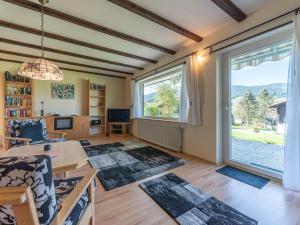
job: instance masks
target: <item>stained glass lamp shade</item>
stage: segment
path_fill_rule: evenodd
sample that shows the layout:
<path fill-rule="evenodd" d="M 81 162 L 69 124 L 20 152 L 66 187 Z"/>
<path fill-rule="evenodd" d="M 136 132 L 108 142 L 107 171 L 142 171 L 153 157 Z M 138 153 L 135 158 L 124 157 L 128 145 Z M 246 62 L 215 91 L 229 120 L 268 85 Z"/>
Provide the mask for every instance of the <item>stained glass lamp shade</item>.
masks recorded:
<path fill-rule="evenodd" d="M 38 58 L 26 61 L 21 65 L 18 71 L 18 75 L 25 76 L 33 79 L 42 80 L 54 80 L 59 81 L 63 80 L 64 77 L 62 72 L 57 65 L 52 62 L 45 59 L 44 56 L 44 4 L 48 3 L 50 1 L 48 0 L 39 0 L 41 4 L 41 35 L 42 33 L 41 40 L 41 48 L 42 54 L 41 58 Z"/>
<path fill-rule="evenodd" d="M 39 59 L 35 59 L 28 61 L 24 62 L 20 67 L 18 71 L 18 75 L 29 77 L 33 79 L 44 80 L 63 80 L 64 77 L 62 72 L 57 65 L 50 61 L 46 60 L 42 58 L 37 58 Z"/>

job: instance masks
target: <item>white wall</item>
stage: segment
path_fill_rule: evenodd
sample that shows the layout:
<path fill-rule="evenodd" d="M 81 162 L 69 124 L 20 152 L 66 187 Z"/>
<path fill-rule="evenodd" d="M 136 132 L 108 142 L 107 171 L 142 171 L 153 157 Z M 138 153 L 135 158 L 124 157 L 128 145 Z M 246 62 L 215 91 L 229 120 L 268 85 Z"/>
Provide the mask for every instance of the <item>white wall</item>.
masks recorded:
<path fill-rule="evenodd" d="M 126 106 L 124 95 L 125 95 L 125 79 L 113 78 L 82 73 L 75 72 L 71 71 L 63 71 L 65 78 L 61 83 L 74 84 L 75 86 L 75 95 L 74 99 L 55 99 L 51 98 L 51 81 L 35 81 L 34 87 L 35 103 L 35 111 L 37 115 L 40 110 L 41 106 L 40 102 L 43 101 L 45 102 L 45 113 L 56 113 L 68 115 L 73 114 L 82 115 L 81 109 L 82 105 L 85 100 L 82 96 L 86 90 L 84 87 L 84 80 L 90 79 L 92 82 L 103 85 L 106 85 L 107 95 L 106 101 L 107 107 L 112 107 L 121 108 Z"/>
<path fill-rule="evenodd" d="M 110 77 L 94 75 L 85 73 L 69 71 L 63 71 L 64 75 L 64 80 L 60 83 L 75 84 L 75 99 L 53 99 L 51 96 L 51 84 L 54 81 L 42 81 L 34 80 L 34 103 L 35 115 L 40 115 L 41 101 L 45 101 L 44 108 L 46 114 L 53 113 L 58 113 L 62 115 L 68 115 L 75 114 L 80 115 L 82 114 L 81 109 L 84 99 L 82 97 L 84 89 L 83 80 L 89 79 L 93 82 L 99 84 L 106 85 L 107 91 L 107 95 L 106 102 L 108 107 L 126 107 L 125 95 L 126 91 L 126 83 L 125 79 L 114 78 Z M 0 74 L 2 74 L 6 71 L 10 71 L 12 74 L 15 74 L 20 64 L 0 61 Z"/>
<path fill-rule="evenodd" d="M 220 54 L 212 54 L 204 67 L 203 82 L 204 84 L 201 97 L 203 106 L 202 110 L 203 114 L 204 125 L 200 127 L 187 127 L 184 132 L 183 143 L 183 151 L 187 153 L 200 157 L 215 163 L 220 163 L 222 160 L 222 103 L 221 99 L 222 97 L 222 71 L 220 68 Z M 146 67 L 144 71 L 136 73 L 134 77 L 141 75 L 158 67 L 174 60 L 194 51 L 201 51 L 206 46 L 247 29 L 300 6 L 299 0 L 293 0 L 285 1 L 281 0 L 276 4 L 269 5 L 256 13 L 250 16 L 244 21 L 240 23 L 233 21 L 231 24 L 215 33 L 204 38 L 203 42 L 196 43 L 181 50 L 174 56 L 168 56 L 161 58 L 157 64 Z M 265 29 L 281 23 L 290 19 L 289 17 L 276 21 L 271 24 L 264 27 Z M 127 80 L 127 94 L 129 91 L 129 80 Z M 258 28 L 255 32 L 251 32 L 246 35 L 253 34 L 260 31 Z M 130 102 L 128 98 L 127 105 Z M 238 37 L 243 39 L 243 36 Z"/>

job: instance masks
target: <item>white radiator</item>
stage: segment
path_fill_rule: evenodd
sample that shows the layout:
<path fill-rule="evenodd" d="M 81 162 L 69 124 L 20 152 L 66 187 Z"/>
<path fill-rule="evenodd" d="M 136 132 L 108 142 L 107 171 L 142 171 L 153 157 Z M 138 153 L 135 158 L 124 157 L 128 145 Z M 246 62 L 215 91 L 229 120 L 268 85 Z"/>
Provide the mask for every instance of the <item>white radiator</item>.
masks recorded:
<path fill-rule="evenodd" d="M 183 131 L 182 125 L 181 125 L 177 123 L 173 123 L 161 121 L 145 120 L 137 120 L 137 137 L 146 141 L 148 141 L 154 144 L 176 151 L 181 151 L 182 147 L 182 129 Z"/>

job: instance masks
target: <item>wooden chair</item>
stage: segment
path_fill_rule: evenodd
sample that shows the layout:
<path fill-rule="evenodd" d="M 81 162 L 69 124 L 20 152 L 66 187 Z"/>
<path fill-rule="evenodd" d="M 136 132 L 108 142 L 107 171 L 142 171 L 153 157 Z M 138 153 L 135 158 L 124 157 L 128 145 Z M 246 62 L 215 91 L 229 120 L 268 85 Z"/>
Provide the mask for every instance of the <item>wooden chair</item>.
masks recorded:
<path fill-rule="evenodd" d="M 62 225 L 66 224 L 71 225 L 95 225 L 94 200 L 95 185 L 94 180 L 97 170 L 91 168 L 84 177 L 76 177 L 65 179 L 53 179 L 51 169 L 51 159 L 45 155 L 40 156 L 18 157 L 8 157 L 0 158 L 0 224 L 11 225 Z"/>
<path fill-rule="evenodd" d="M 8 128 L 6 132 L 5 131 L 5 136 L 3 141 L 3 145 L 5 150 L 12 147 L 16 146 L 32 144 L 36 144 L 54 142 L 65 141 L 65 135 L 67 135 L 63 132 L 51 132 L 51 133 L 47 131 L 45 119 L 35 118 L 37 119 L 26 119 L 12 120 L 8 121 Z M 30 126 L 35 127 L 33 126 L 41 127 L 41 132 L 39 140 L 33 140 L 33 137 L 29 134 L 26 135 L 26 137 L 21 137 L 21 135 L 20 130 L 21 126 Z"/>

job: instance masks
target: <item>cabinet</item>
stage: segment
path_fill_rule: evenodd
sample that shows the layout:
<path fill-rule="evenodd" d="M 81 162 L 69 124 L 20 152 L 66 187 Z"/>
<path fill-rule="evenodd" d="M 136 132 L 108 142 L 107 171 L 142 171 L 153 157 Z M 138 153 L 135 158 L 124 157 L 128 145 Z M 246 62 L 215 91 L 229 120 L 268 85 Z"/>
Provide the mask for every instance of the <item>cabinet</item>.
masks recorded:
<path fill-rule="evenodd" d="M 46 116 L 46 125 L 49 132 L 59 131 L 62 132 L 66 133 L 66 138 L 69 139 L 76 139 L 86 137 L 90 136 L 89 135 L 89 117 L 87 116 L 69 116 L 67 117 L 72 117 L 73 121 L 73 127 L 72 129 L 64 130 L 55 130 L 54 125 L 54 119 L 59 117 L 51 116 Z"/>

